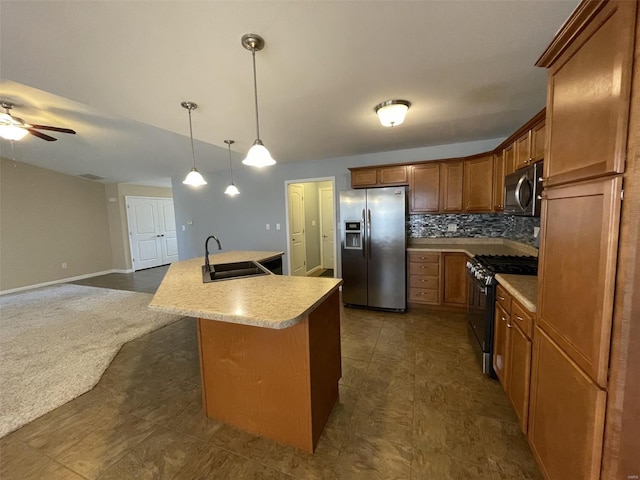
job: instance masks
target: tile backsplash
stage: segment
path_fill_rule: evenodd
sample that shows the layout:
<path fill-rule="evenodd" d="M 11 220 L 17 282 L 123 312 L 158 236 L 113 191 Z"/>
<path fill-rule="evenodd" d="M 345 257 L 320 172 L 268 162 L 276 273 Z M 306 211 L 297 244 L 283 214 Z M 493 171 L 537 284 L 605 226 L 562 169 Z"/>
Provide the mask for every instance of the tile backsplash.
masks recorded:
<path fill-rule="evenodd" d="M 409 216 L 408 233 L 409 238 L 421 238 L 425 237 L 436 238 L 481 237 L 491 237 L 504 238 L 524 243 L 530 245 L 534 245 L 534 227 L 540 227 L 540 217 L 524 217 L 497 213 L 495 214 L 439 214 L 435 215 L 417 214 Z M 449 231 L 449 225 L 456 225 L 456 231 Z"/>

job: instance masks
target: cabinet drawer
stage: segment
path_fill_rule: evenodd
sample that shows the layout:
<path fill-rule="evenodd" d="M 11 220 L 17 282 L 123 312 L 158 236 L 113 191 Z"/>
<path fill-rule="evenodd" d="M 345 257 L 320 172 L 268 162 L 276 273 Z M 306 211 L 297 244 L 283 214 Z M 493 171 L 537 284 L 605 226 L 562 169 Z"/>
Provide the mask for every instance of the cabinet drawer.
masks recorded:
<path fill-rule="evenodd" d="M 438 263 L 440 259 L 440 253 L 410 253 L 409 256 L 409 262 L 428 263 Z"/>
<path fill-rule="evenodd" d="M 409 302 L 427 303 L 434 304 L 439 304 L 439 290 L 435 289 L 409 288 Z"/>
<path fill-rule="evenodd" d="M 439 263 L 421 263 L 409 262 L 409 275 L 424 275 L 438 277 L 439 275 Z"/>
<path fill-rule="evenodd" d="M 409 280 L 409 287 L 418 288 L 423 288 L 437 290 L 439 289 L 439 280 L 437 276 L 415 275 L 410 275 Z"/>
<path fill-rule="evenodd" d="M 528 338 L 531 338 L 532 334 L 533 325 L 532 314 L 518 303 L 517 301 L 513 301 L 511 305 L 511 322 L 519 326 L 522 331 L 526 334 Z"/>
<path fill-rule="evenodd" d="M 496 303 L 500 305 L 504 309 L 506 313 L 511 313 L 511 296 L 502 286 L 498 285 L 496 291 Z"/>

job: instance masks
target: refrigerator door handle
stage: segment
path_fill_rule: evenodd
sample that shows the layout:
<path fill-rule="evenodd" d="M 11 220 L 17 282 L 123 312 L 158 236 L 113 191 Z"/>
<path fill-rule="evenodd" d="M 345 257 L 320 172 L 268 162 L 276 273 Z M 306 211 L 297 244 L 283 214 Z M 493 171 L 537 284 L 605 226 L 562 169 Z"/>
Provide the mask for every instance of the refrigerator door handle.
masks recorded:
<path fill-rule="evenodd" d="M 362 239 L 362 250 L 363 258 L 367 259 L 366 258 L 366 253 L 367 247 L 366 243 L 367 241 L 366 237 Z M 362 228 L 363 238 L 365 235 L 365 209 L 362 209 L 362 214 L 361 218 L 362 224 Z"/>
<path fill-rule="evenodd" d="M 369 243 L 368 254 L 370 259 L 371 257 L 371 210 L 369 209 L 366 211 L 368 212 L 367 227 L 367 239 Z"/>

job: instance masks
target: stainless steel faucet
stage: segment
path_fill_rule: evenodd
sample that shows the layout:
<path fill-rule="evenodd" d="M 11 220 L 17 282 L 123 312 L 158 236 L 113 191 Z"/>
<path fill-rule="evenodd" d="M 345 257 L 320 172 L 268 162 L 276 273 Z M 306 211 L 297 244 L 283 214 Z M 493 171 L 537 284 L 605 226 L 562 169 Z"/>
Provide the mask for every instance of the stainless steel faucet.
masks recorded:
<path fill-rule="evenodd" d="M 205 242 L 205 268 L 207 272 L 211 272 L 211 269 L 209 261 L 209 255 L 208 244 L 211 239 L 215 240 L 218 246 L 218 250 L 222 250 L 220 241 L 219 240 L 216 236 L 212 235 L 208 237 L 207 238 Z"/>

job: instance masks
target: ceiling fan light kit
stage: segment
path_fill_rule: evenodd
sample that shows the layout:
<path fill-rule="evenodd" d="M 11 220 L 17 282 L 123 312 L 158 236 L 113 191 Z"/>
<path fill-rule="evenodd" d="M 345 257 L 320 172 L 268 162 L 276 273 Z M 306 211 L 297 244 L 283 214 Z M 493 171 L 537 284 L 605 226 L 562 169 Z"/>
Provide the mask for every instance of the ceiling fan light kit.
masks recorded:
<path fill-rule="evenodd" d="M 229 156 L 230 178 L 230 183 L 225 190 L 224 193 L 232 197 L 237 195 L 240 193 L 238 189 L 235 185 L 233 179 L 232 167 L 231 150 L 231 145 L 236 142 L 233 140 L 223 140 L 228 146 Z"/>
<path fill-rule="evenodd" d="M 378 116 L 382 126 L 389 127 L 400 126 L 404 121 L 408 110 L 411 105 L 410 101 L 402 100 L 387 100 L 375 106 L 374 110 Z"/>
<path fill-rule="evenodd" d="M 244 48 L 251 51 L 252 55 L 255 105 L 256 127 L 256 139 L 253 145 L 249 150 L 246 157 L 241 163 L 250 166 L 259 167 L 259 168 L 275 164 L 276 162 L 271 156 L 268 150 L 264 145 L 260 138 L 257 88 L 255 52 L 263 49 L 265 45 L 264 39 L 260 36 L 256 34 L 246 34 L 242 36 L 241 42 Z"/>
<path fill-rule="evenodd" d="M 198 107 L 196 103 L 188 101 L 184 101 L 180 103 L 182 107 L 188 110 L 191 146 L 193 163 L 193 166 L 183 182 L 183 184 L 196 187 L 208 184 L 207 183 L 197 169 L 195 163 L 195 151 L 194 147 L 192 127 L 191 112 Z"/>
<path fill-rule="evenodd" d="M 76 132 L 72 129 L 42 125 L 32 125 L 27 123 L 22 119 L 11 115 L 10 110 L 15 107 L 13 103 L 5 101 L 0 101 L 0 106 L 6 110 L 6 113 L 0 115 L 0 138 L 18 141 L 22 139 L 29 133 L 32 135 L 47 141 L 56 141 L 57 139 L 36 130 L 44 130 L 53 131 L 61 133 L 75 134 Z"/>

